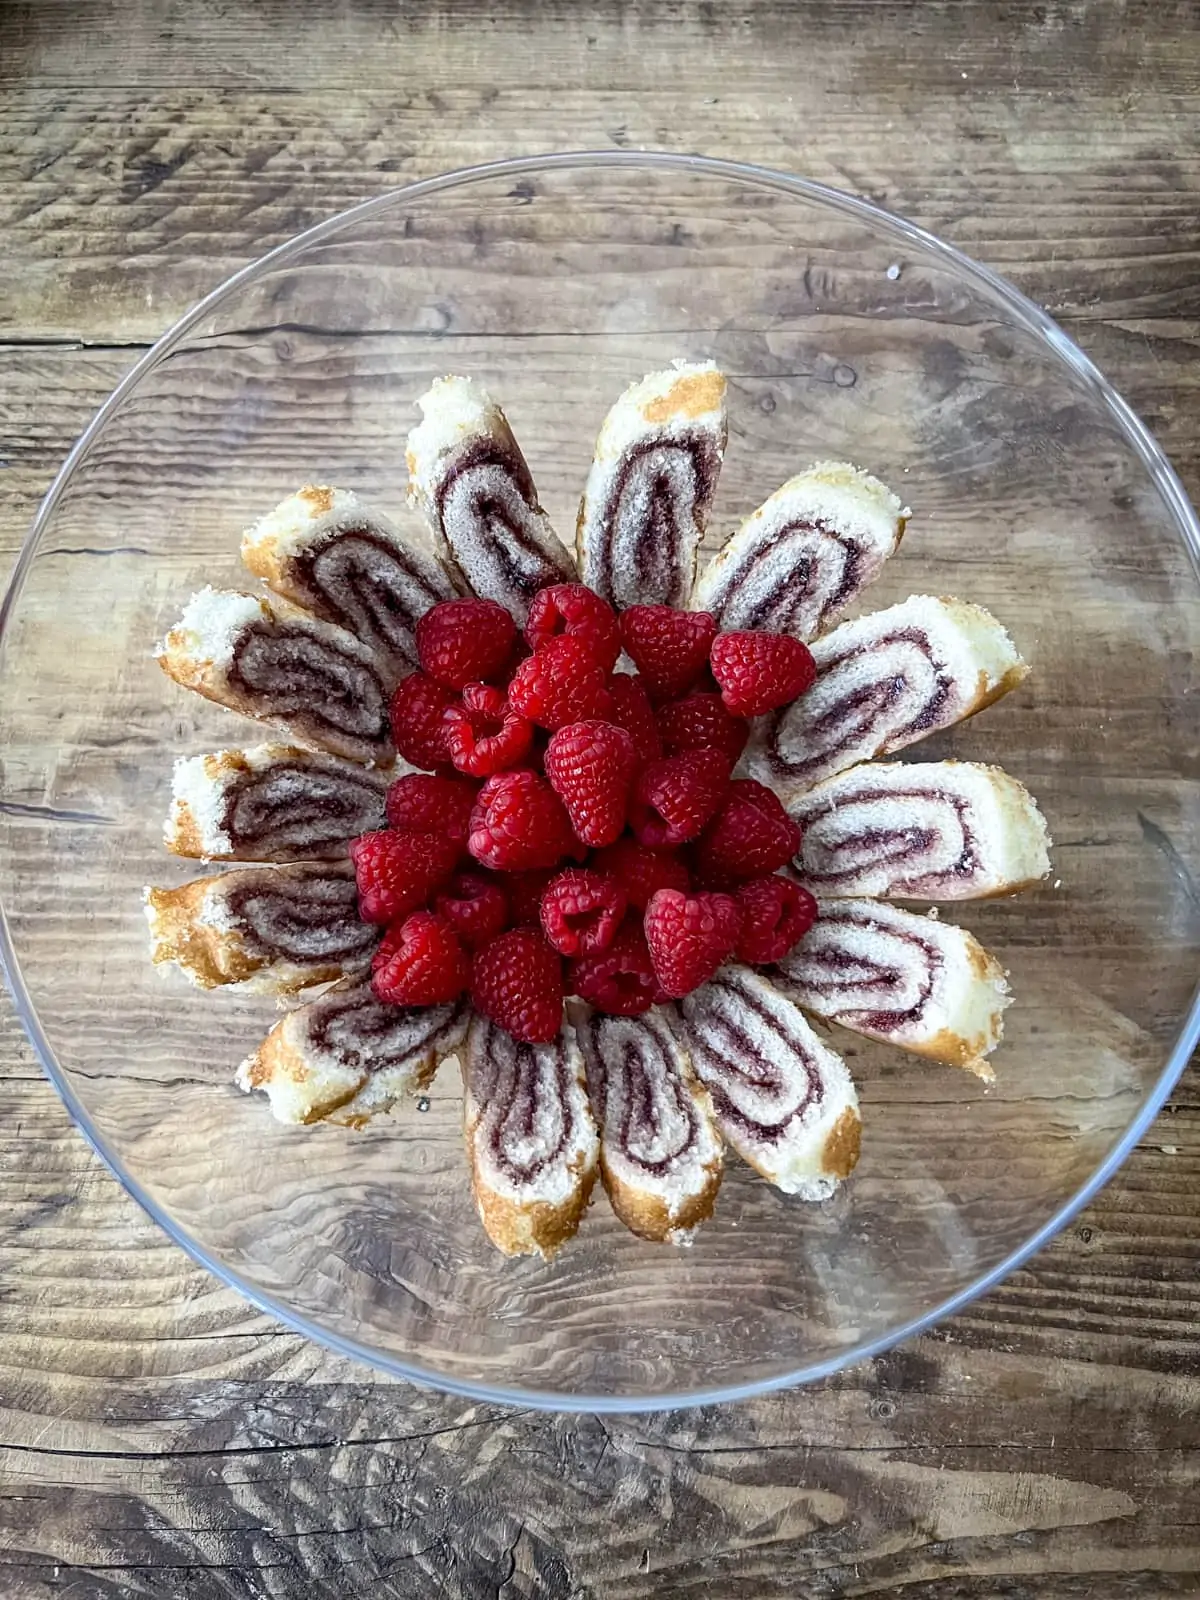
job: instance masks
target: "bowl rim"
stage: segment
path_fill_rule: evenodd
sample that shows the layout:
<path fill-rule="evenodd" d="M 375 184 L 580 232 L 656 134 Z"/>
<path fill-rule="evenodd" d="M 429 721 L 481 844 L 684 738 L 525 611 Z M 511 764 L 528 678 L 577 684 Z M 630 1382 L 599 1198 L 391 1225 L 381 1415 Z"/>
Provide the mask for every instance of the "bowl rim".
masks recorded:
<path fill-rule="evenodd" d="M 575 169 L 600 168 L 682 172 L 737 181 L 821 204 L 919 249 L 989 292 L 1026 330 L 1040 337 L 1107 411 L 1142 462 L 1173 516 L 1198 578 L 1200 574 L 1200 523 L 1180 480 L 1150 431 L 1084 352 L 1045 311 L 998 274 L 921 227 L 866 200 L 824 184 L 757 165 L 696 155 L 648 151 L 581 150 L 530 155 L 468 166 L 405 185 L 351 206 L 300 232 L 233 273 L 176 320 L 122 378 L 69 451 L 40 504 L 16 558 L 0 609 L 0 650 L 43 533 L 71 477 L 122 402 L 198 323 L 246 284 L 316 244 L 391 207 L 488 180 Z M 1154 1086 L 1111 1151 L 1084 1183 L 1024 1242 L 969 1285 L 885 1333 L 845 1347 L 835 1355 L 763 1379 L 649 1395 L 589 1394 L 470 1381 L 391 1354 L 323 1327 L 250 1284 L 176 1224 L 138 1180 L 123 1170 L 73 1089 L 42 1028 L 22 976 L 4 907 L 0 904 L 0 963 L 19 1019 L 45 1071 L 80 1131 L 101 1161 L 149 1217 L 198 1264 L 261 1311 L 313 1342 L 401 1379 L 472 1400 L 544 1411 L 633 1414 L 744 1400 L 815 1381 L 881 1354 L 963 1309 L 1027 1262 L 1096 1195 L 1121 1165 L 1153 1121 L 1200 1042 L 1200 985 L 1196 991 Z"/>

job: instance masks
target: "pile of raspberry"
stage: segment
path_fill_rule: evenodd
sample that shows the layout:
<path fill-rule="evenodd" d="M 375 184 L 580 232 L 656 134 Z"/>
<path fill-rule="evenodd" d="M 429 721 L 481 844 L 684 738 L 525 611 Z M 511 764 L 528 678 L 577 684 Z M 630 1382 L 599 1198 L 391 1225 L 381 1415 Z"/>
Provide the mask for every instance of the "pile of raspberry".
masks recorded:
<path fill-rule="evenodd" d="M 632 1016 L 697 989 L 730 957 L 754 965 L 780 961 L 815 921 L 817 904 L 803 887 L 778 872 L 799 850 L 800 832 L 770 788 L 731 776 L 749 737 L 748 720 L 790 703 L 811 685 L 816 671 L 807 647 L 789 636 L 763 631 L 719 633 L 711 614 L 637 605 L 620 612 L 582 584 L 560 584 L 536 594 L 522 636 L 508 610 L 491 600 L 463 599 L 435 605 L 416 628 L 420 668 L 397 685 L 389 710 L 398 754 L 419 771 L 397 778 L 387 796 L 388 829 L 361 835 L 351 846 L 362 918 L 387 928 L 374 960 L 373 987 L 380 1001 L 408 1007 L 446 1004 L 469 992 L 473 1006 L 520 1041 L 550 1041 L 560 1032 L 564 998 L 574 994 L 603 1012 Z M 623 650 L 637 671 L 615 671 Z"/>

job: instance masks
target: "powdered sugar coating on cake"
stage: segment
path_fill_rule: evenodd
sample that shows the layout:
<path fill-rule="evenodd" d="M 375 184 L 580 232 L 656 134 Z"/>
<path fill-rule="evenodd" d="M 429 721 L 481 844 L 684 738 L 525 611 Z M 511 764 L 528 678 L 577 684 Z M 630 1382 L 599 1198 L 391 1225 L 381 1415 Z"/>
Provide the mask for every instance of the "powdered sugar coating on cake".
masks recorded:
<path fill-rule="evenodd" d="M 233 711 L 279 726 L 298 743 L 364 762 L 389 762 L 393 756 L 387 704 L 393 676 L 382 660 L 345 629 L 315 617 L 288 602 L 207 587 L 190 598 L 177 625 L 169 631 L 157 654 L 160 666 L 174 680 Z"/>
<path fill-rule="evenodd" d="M 637 1234 L 656 1240 L 685 1243 L 697 1225 L 713 1212 L 723 1167 L 722 1143 L 715 1127 L 709 1094 L 695 1078 L 688 1056 L 659 1008 L 631 1018 L 611 1015 L 580 1006 L 574 1020 L 585 1063 L 588 1089 L 600 1132 L 601 1173 L 615 1213 Z"/>
<path fill-rule="evenodd" d="M 717 1124 L 725 1138 L 752 1167 L 783 1191 L 807 1200 L 826 1200 L 858 1162 L 861 1130 L 856 1091 L 844 1062 L 815 1033 L 794 1004 L 770 980 L 751 968 L 734 964 L 722 968 L 714 978 L 681 1002 L 684 1037 L 696 1072 L 710 1092 Z"/>
<path fill-rule="evenodd" d="M 969 900 L 1013 892 L 1040 880 L 1049 870 L 1047 827 L 1030 793 L 998 766 L 947 761 L 930 763 L 872 763 L 855 767 L 817 786 L 792 804 L 790 811 L 805 833 L 795 867 L 799 878 L 819 896 L 947 900 Z"/>
<path fill-rule="evenodd" d="M 177 759 L 173 776 L 173 800 L 164 831 L 165 848 L 176 854 L 215 860 L 288 861 L 346 857 L 349 842 L 359 834 L 386 826 L 385 799 L 391 776 L 333 756 L 283 744 L 265 744 L 244 749 L 230 749 Z"/>
<path fill-rule="evenodd" d="M 153 941 L 152 960 L 159 965 L 176 964 L 193 983 L 204 989 L 237 982 L 252 990 L 285 993 L 328 982 L 368 967 L 382 930 L 360 920 L 355 876 L 349 862 L 242 868 L 192 881 L 176 889 L 146 889 L 145 910 Z"/>
<path fill-rule="evenodd" d="M 860 1034 L 951 1065 L 963 1067 L 988 1080 L 995 1076 L 984 1058 L 1000 1043 L 1003 1011 L 1010 1001 L 1003 967 L 965 930 L 944 921 L 874 900 L 823 899 L 818 920 L 794 950 L 776 968 L 789 994 L 805 1009 Z"/>
<path fill-rule="evenodd" d="M 402 535 L 387 518 L 367 508 L 354 493 L 338 488 L 309 485 L 294 493 L 244 533 L 240 552 L 247 567 L 284 598 L 347 629 L 401 672 L 417 668 L 415 624 L 432 605 L 457 597 L 462 586 L 416 530 Z"/>
<path fill-rule="evenodd" d="M 767 630 L 785 633 L 808 642 L 827 630 L 837 618 L 877 576 L 900 541 L 909 512 L 898 497 L 875 477 L 847 463 L 819 462 L 782 485 L 732 534 L 698 579 L 689 603 L 691 609 L 712 612 L 721 631 Z"/>
<path fill-rule="evenodd" d="M 551 1255 L 578 1227 L 596 1177 L 599 1140 L 585 1085 L 583 1060 L 571 1026 L 565 1022 L 555 1041 L 540 1045 L 518 1041 L 478 1013 L 471 1021 L 463 1063 L 465 1132 L 477 1206 L 488 1236 L 504 1253 Z"/>
<path fill-rule="evenodd" d="M 437 380 L 418 403 L 424 417 L 408 438 L 409 499 L 424 515 L 443 558 L 456 567 L 474 594 L 503 604 L 523 627 L 533 594 L 550 584 L 576 581 L 575 564 L 540 505 L 532 475 L 502 410 L 477 380 L 448 375 Z"/>
<path fill-rule="evenodd" d="M 258 1050 L 239 1067 L 235 1080 L 244 1091 L 264 1090 L 277 1121 L 302 1124 L 324 1119 L 358 1127 L 430 1082 L 441 1061 L 460 1047 L 466 1035 L 470 1012 L 465 998 L 448 1005 L 414 1008 L 385 1005 L 376 999 L 369 979 L 341 982 L 318 999 L 293 1010 L 276 1023 Z"/>
<path fill-rule="evenodd" d="M 1028 671 L 1003 627 L 983 608 L 956 600 L 917 595 L 888 609 L 845 623 L 811 645 L 817 680 L 798 700 L 758 720 L 747 753 L 748 769 L 785 801 L 846 768 L 905 747 L 978 711 L 1020 683 Z"/>
<path fill-rule="evenodd" d="M 685 607 L 694 582 L 697 554 L 715 492 L 727 436 L 726 379 L 712 362 L 684 363 L 649 375 L 628 388 L 609 411 L 600 431 L 577 520 L 576 548 L 582 581 L 619 608 L 642 603 Z"/>

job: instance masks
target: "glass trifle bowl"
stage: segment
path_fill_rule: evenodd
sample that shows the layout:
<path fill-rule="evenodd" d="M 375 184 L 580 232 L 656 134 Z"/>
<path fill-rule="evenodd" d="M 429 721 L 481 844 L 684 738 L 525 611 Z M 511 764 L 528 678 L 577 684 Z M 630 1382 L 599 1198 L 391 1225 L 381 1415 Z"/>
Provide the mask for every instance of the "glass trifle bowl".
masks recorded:
<path fill-rule="evenodd" d="M 178 323 L 117 388 L 62 467 L 22 551 L 3 610 L 2 952 L 20 1016 L 75 1120 L 130 1193 L 200 1262 L 287 1324 L 388 1371 L 491 1400 L 610 1411 L 736 1397 L 822 1375 L 884 1348 L 979 1295 L 1040 1246 L 1109 1176 L 1156 1113 L 1195 1045 L 1200 852 L 1192 672 L 1200 625 L 1195 566 L 1200 529 L 1174 474 L 1146 430 L 1062 330 L 1004 282 L 920 230 L 856 199 L 786 176 L 702 159 L 611 152 L 517 160 L 420 183 L 330 219 L 243 270 Z M 705 546 L 712 551 L 780 483 L 817 459 L 850 460 L 883 478 L 913 510 L 903 544 L 855 610 L 872 611 L 914 594 L 959 595 L 996 613 L 1033 669 L 1024 684 L 990 710 L 903 752 L 914 763 L 953 758 L 1001 764 L 1037 796 L 1054 840 L 1051 874 L 1028 893 L 945 908 L 1003 962 L 1013 995 L 991 1085 L 838 1029 L 829 1034 L 857 1082 L 864 1134 L 857 1172 L 821 1205 L 784 1195 L 730 1157 L 716 1213 L 685 1250 L 634 1238 L 598 1194 L 576 1238 L 550 1262 L 498 1255 L 479 1226 L 466 1177 L 459 1073 L 447 1062 L 426 1095 L 361 1130 L 280 1125 L 232 1077 L 278 1016 L 271 999 L 230 988 L 207 994 L 151 967 L 141 891 L 208 871 L 162 851 L 174 759 L 270 736 L 167 680 L 152 654 L 189 595 L 204 585 L 250 588 L 237 556 L 241 529 L 303 483 L 342 484 L 407 526 L 405 444 L 421 393 L 447 371 L 479 378 L 506 408 L 553 523 L 569 536 L 600 420 L 626 384 L 679 358 L 716 361 L 729 378 L 729 441 Z"/>

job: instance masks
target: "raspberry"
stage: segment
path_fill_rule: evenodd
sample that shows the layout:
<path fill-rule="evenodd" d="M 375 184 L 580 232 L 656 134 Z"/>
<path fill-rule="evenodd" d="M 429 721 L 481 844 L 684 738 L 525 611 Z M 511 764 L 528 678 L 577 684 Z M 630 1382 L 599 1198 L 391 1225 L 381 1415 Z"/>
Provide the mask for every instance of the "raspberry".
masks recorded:
<path fill-rule="evenodd" d="M 562 954 L 570 957 L 601 952 L 611 944 L 621 924 L 627 905 L 625 892 L 615 880 L 593 871 L 577 868 L 567 870 L 553 878 L 547 889 L 541 905 L 541 925 L 550 944 Z"/>
<path fill-rule="evenodd" d="M 743 913 L 742 929 L 736 949 L 738 959 L 751 964 L 770 964 L 784 959 L 810 929 L 818 915 L 818 905 L 811 893 L 793 880 L 777 876 L 767 876 L 745 883 L 736 891 Z"/>
<path fill-rule="evenodd" d="M 513 926 L 533 925 L 540 927 L 541 904 L 547 888 L 555 873 L 552 868 L 528 871 L 506 872 L 503 876 L 503 886 L 509 900 L 510 910 L 510 921 Z"/>
<path fill-rule="evenodd" d="M 564 804 L 574 831 L 582 843 L 594 847 L 608 845 L 619 837 L 625 826 L 629 797 L 637 766 L 637 758 L 632 738 L 624 729 L 603 721 L 584 721 L 568 725 L 552 735 L 545 754 L 545 775 Z"/>
<path fill-rule="evenodd" d="M 664 754 L 673 755 L 692 750 L 715 748 L 726 756 L 732 769 L 740 757 L 748 740 L 749 730 L 744 722 L 732 716 L 718 694 L 692 693 L 686 697 L 663 706 L 657 715 Z"/>
<path fill-rule="evenodd" d="M 463 688 L 463 706 L 451 706 L 444 715 L 445 739 L 450 757 L 456 769 L 478 778 L 486 778 L 500 771 L 516 767 L 528 754 L 533 744 L 534 728 L 532 723 L 511 709 L 503 690 L 480 683 L 472 683 Z"/>
<path fill-rule="evenodd" d="M 384 830 L 362 834 L 349 845 L 358 887 L 360 916 L 368 923 L 390 923 L 426 905 L 432 896 L 450 880 L 459 857 L 459 846 L 444 835 L 426 832 L 411 833 Z"/>
<path fill-rule="evenodd" d="M 466 870 L 456 874 L 434 901 L 434 908 L 451 926 L 462 944 L 469 949 L 477 949 L 508 926 L 510 913 L 507 895 L 497 880 L 480 872 Z"/>
<path fill-rule="evenodd" d="M 607 673 L 595 659 L 586 643 L 573 635 L 553 637 L 535 654 L 521 663 L 512 677 L 508 691 L 509 702 L 516 711 L 543 727 L 554 730 L 573 722 L 606 716 L 612 704 L 606 687 Z"/>
<path fill-rule="evenodd" d="M 726 708 L 735 715 L 749 717 L 760 715 L 793 701 L 811 685 L 816 675 L 815 663 L 807 647 L 797 639 L 778 633 L 749 631 L 721 634 L 711 643 L 711 666 Z"/>
<path fill-rule="evenodd" d="M 715 619 L 710 613 L 681 611 L 667 606 L 632 606 L 621 614 L 621 630 L 624 647 L 638 668 L 652 699 L 659 701 L 672 700 L 685 694 L 701 675 L 708 661 L 710 649 L 717 631 Z"/>
<path fill-rule="evenodd" d="M 390 717 L 394 742 L 400 755 L 413 766 L 432 770 L 451 765 L 443 724 L 444 713 L 455 702 L 449 690 L 423 673 L 415 672 L 402 680 L 395 689 L 390 704 Z"/>
<path fill-rule="evenodd" d="M 790 818 L 775 793 L 754 780 L 734 780 L 718 814 L 703 833 L 696 850 L 696 867 L 704 884 L 720 888 L 777 871 L 798 853 L 803 835 L 799 826 Z"/>
<path fill-rule="evenodd" d="M 612 704 L 610 720 L 631 734 L 638 759 L 643 762 L 656 759 L 663 754 L 662 744 L 652 705 L 644 683 L 636 674 L 617 673 L 611 678 L 608 685 Z"/>
<path fill-rule="evenodd" d="M 371 969 L 373 973 L 378 971 L 390 961 L 397 954 L 401 947 L 401 935 L 404 919 L 397 919 L 388 927 L 372 958 Z"/>
<path fill-rule="evenodd" d="M 638 777 L 630 807 L 630 827 L 639 841 L 651 847 L 681 844 L 697 837 L 721 806 L 729 786 L 729 763 L 718 751 L 692 751 L 678 756 L 662 758 L 647 765 Z"/>
<path fill-rule="evenodd" d="M 377 998 L 386 1003 L 407 1006 L 427 1006 L 443 1004 L 455 999 L 467 988 L 471 977 L 470 962 L 452 928 L 443 917 L 420 910 L 388 933 L 388 942 L 395 945 L 388 960 L 376 967 L 372 985 Z"/>
<path fill-rule="evenodd" d="M 710 893 L 688 895 L 667 888 L 654 894 L 645 914 L 645 933 L 655 973 L 662 990 L 671 998 L 681 998 L 709 980 L 738 943 L 743 913 L 738 901 L 729 895 Z"/>
<path fill-rule="evenodd" d="M 579 639 L 607 674 L 612 671 L 621 650 L 620 629 L 615 612 L 604 599 L 583 584 L 553 584 L 539 591 L 531 601 L 525 629 L 526 640 L 535 652 L 541 651 L 551 639 L 565 635 Z"/>
<path fill-rule="evenodd" d="M 435 605 L 419 619 L 416 629 L 416 642 L 419 661 L 423 670 L 437 681 L 450 689 L 461 690 L 469 683 L 499 678 L 508 666 L 517 634 L 515 622 L 504 607 L 492 600 L 470 598 L 443 602 Z"/>
<path fill-rule="evenodd" d="M 466 780 L 422 774 L 408 774 L 397 779 L 389 788 L 386 799 L 387 818 L 391 827 L 400 831 L 440 833 L 451 839 L 465 851 L 469 820 L 479 786 Z"/>
<path fill-rule="evenodd" d="M 690 888 L 690 876 L 684 861 L 668 849 L 653 850 L 628 836 L 594 854 L 590 864 L 592 869 L 615 879 L 625 891 L 630 907 L 643 912 L 654 893 L 661 888 L 673 888 L 686 891 Z"/>
<path fill-rule="evenodd" d="M 561 959 L 538 930 L 519 928 L 502 933 L 481 949 L 475 957 L 472 981 L 472 997 L 475 1008 L 517 1039 L 529 1042 L 547 1042 L 557 1037 L 561 1026 L 564 994 Z"/>
<path fill-rule="evenodd" d="M 492 869 L 517 871 L 552 866 L 579 849 L 561 801 L 543 777 L 526 769 L 496 774 L 483 785 L 472 813 L 468 843 L 471 855 Z"/>
<path fill-rule="evenodd" d="M 636 918 L 628 917 L 607 949 L 601 953 L 581 956 L 570 964 L 568 971 L 568 989 L 599 1010 L 612 1014 L 630 1016 L 645 1013 L 658 997 L 658 986 L 642 926 Z"/>

